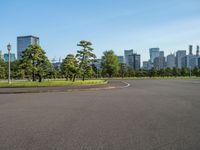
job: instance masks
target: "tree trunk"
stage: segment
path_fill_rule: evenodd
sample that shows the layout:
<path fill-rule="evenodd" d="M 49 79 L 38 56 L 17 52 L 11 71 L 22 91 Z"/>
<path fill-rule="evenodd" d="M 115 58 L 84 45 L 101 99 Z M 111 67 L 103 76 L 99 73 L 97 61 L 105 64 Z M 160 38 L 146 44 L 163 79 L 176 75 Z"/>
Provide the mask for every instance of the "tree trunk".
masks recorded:
<path fill-rule="evenodd" d="M 75 82 L 76 76 L 75 74 L 73 77 L 73 82 Z"/>
<path fill-rule="evenodd" d="M 42 77 L 43 76 L 39 75 L 39 82 L 42 82 Z"/>
<path fill-rule="evenodd" d="M 84 73 L 83 78 L 82 80 L 85 81 L 85 75 Z"/>
<path fill-rule="evenodd" d="M 68 76 L 64 77 L 66 78 L 66 81 L 68 81 Z"/>

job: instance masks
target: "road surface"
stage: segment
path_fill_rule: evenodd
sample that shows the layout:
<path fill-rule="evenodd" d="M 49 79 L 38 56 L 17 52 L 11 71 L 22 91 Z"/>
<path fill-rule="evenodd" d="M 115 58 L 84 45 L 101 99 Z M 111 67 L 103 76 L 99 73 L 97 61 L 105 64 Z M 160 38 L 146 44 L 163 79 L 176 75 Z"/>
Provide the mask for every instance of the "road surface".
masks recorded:
<path fill-rule="evenodd" d="M 91 91 L 83 91 L 30 94 L 4 94 L 0 95 L 0 150 L 200 150 L 200 80 L 139 80 L 137 81 L 125 81 L 131 85 L 118 89 Z"/>

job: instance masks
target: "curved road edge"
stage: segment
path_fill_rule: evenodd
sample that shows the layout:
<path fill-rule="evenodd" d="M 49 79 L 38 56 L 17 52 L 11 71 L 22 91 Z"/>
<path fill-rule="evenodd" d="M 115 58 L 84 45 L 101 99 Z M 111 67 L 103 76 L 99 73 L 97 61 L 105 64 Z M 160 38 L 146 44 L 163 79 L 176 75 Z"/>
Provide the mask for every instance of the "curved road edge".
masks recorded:
<path fill-rule="evenodd" d="M 65 92 L 82 91 L 86 91 L 103 90 L 108 90 L 120 88 L 123 89 L 123 88 L 127 88 L 131 85 L 130 84 L 124 81 L 120 80 L 109 80 L 107 84 L 88 85 L 75 86 L 57 87 L 43 87 L 25 88 L 0 88 L 0 94 L 15 94 L 32 93 L 44 93 L 61 92 Z"/>

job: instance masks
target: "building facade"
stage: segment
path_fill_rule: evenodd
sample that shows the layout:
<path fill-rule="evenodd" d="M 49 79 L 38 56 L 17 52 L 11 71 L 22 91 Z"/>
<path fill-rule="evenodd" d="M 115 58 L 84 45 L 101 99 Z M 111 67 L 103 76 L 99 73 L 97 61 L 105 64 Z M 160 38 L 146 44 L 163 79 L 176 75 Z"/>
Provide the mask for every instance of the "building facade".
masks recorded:
<path fill-rule="evenodd" d="M 14 53 L 10 53 L 10 61 L 13 62 L 16 60 L 15 54 Z M 7 53 L 5 54 L 4 55 L 4 61 L 7 62 L 9 61 L 9 54 Z"/>
<path fill-rule="evenodd" d="M 32 36 L 21 36 L 17 37 L 17 59 L 21 59 L 21 55 L 23 51 L 27 49 L 30 45 L 39 45 L 39 37 L 34 36 L 30 35 Z"/>
<path fill-rule="evenodd" d="M 129 50 L 124 50 L 125 64 L 128 65 L 129 65 L 129 56 L 132 55 L 133 55 L 133 49 Z"/>
<path fill-rule="evenodd" d="M 159 53 L 159 57 L 166 57 L 164 55 L 164 51 L 160 51 Z"/>
<path fill-rule="evenodd" d="M 165 61 L 165 57 L 156 57 L 154 60 L 154 61 L 153 65 L 156 70 L 165 69 L 165 65 L 166 65 Z"/>
<path fill-rule="evenodd" d="M 186 55 L 186 50 L 180 50 L 176 52 L 176 67 L 180 69 L 184 67 L 183 64 L 183 62 L 182 62 L 184 58 Z"/>
<path fill-rule="evenodd" d="M 143 68 L 144 70 L 148 70 L 148 66 L 149 62 L 147 61 L 143 61 Z"/>
<path fill-rule="evenodd" d="M 200 69 L 200 56 L 198 59 L 198 66 Z"/>
<path fill-rule="evenodd" d="M 157 56 L 158 58 L 160 54 L 160 49 L 158 48 L 151 48 L 149 49 L 150 57 L 150 61 L 153 65 L 154 61 L 154 60 Z"/>
<path fill-rule="evenodd" d="M 129 66 L 136 70 L 140 69 L 141 65 L 140 66 L 141 62 L 141 56 L 138 54 L 131 54 L 133 55 L 129 55 L 128 63 L 128 67 Z"/>
<path fill-rule="evenodd" d="M 118 58 L 119 64 L 123 64 L 124 62 L 124 56 L 118 56 Z"/>
<path fill-rule="evenodd" d="M 171 54 L 167 56 L 167 63 L 166 67 L 171 69 L 176 67 L 176 58 L 174 54 Z"/>
<path fill-rule="evenodd" d="M 191 45 L 189 45 L 189 55 L 193 55 L 193 46 Z"/>

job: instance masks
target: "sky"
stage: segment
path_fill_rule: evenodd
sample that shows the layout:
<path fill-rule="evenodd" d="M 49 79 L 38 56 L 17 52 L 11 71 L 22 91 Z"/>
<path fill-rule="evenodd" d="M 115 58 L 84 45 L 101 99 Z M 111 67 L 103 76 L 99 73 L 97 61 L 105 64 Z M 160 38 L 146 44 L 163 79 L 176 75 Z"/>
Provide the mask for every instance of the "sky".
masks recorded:
<path fill-rule="evenodd" d="M 94 51 L 100 59 L 104 50 L 114 50 L 117 55 L 123 55 L 125 49 L 135 49 L 133 50 L 141 55 L 142 61 L 149 59 L 149 48 L 158 47 L 165 52 L 166 55 L 182 49 L 187 50 L 189 44 L 200 45 L 200 0 L 55 0 L 0 0 L 0 48 L 4 53 L 7 52 L 6 47 L 7 43 L 11 43 L 13 52 L 16 53 L 16 40 L 17 36 L 30 35 L 34 35 L 40 37 L 40 45 L 46 52 L 50 60 L 54 59 L 64 58 L 68 54 L 75 54 L 79 47 L 77 47 L 77 43 L 82 40 L 87 40 L 93 43 Z"/>

